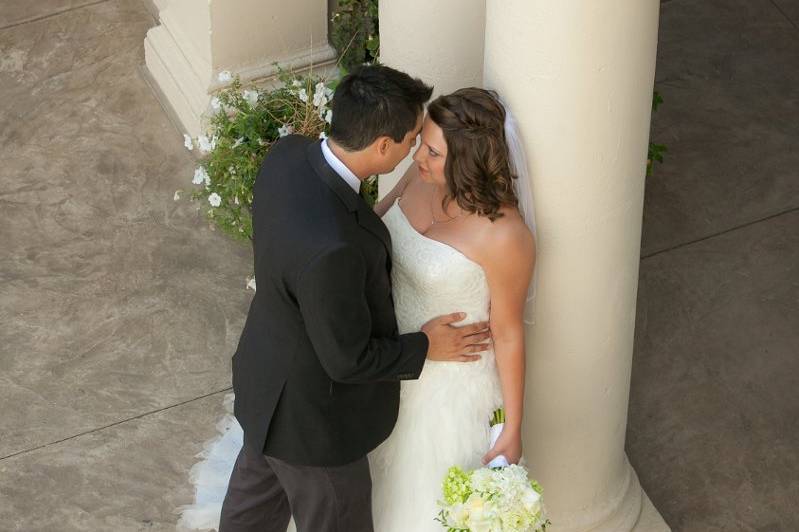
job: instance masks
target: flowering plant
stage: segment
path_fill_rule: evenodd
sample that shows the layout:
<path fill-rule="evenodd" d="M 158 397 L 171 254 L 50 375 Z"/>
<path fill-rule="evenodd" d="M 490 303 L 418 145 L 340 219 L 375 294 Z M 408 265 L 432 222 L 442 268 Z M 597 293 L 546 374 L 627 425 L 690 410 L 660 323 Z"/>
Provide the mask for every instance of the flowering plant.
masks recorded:
<path fill-rule="evenodd" d="M 226 232 L 237 238 L 252 239 L 251 209 L 253 198 L 253 186 L 262 161 L 271 147 L 280 138 L 293 132 L 313 138 L 326 138 L 333 115 L 329 104 L 338 79 L 328 80 L 310 74 L 298 75 L 280 71 L 278 87 L 272 89 L 244 88 L 239 78 L 225 71 L 219 74 L 219 81 L 230 84 L 211 98 L 206 133 L 194 138 L 184 134 L 184 144 L 189 151 L 197 148 L 202 155 L 199 165 L 194 172 L 192 183 L 199 186 L 192 193 L 191 198 L 207 204 L 207 216 Z M 376 180 L 372 178 L 363 184 L 362 190 L 367 200 L 373 203 L 376 195 Z M 174 199 L 179 200 L 181 191 L 176 191 Z"/>
<path fill-rule="evenodd" d="M 535 480 L 529 479 L 527 470 L 521 466 L 513 464 L 502 467 L 485 467 L 469 471 L 454 466 L 449 469 L 442 486 L 443 500 L 437 501 L 441 510 L 435 520 L 440 522 L 448 532 L 532 532 L 545 531 L 550 522 L 546 517 L 542 497 L 543 489 Z M 504 417 L 504 410 L 498 409 L 491 418 L 492 427 L 501 427 Z M 492 441 L 497 437 L 492 434 Z"/>

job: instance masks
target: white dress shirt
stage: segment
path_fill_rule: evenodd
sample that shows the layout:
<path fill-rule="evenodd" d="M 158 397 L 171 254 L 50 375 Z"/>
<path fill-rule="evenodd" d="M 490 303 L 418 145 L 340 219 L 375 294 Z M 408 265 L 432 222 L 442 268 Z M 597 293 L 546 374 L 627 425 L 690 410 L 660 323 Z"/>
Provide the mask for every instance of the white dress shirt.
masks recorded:
<path fill-rule="evenodd" d="M 342 177 L 355 192 L 357 194 L 360 192 L 361 180 L 335 155 L 329 147 L 327 139 L 321 140 L 321 146 L 324 158 L 340 177 Z"/>

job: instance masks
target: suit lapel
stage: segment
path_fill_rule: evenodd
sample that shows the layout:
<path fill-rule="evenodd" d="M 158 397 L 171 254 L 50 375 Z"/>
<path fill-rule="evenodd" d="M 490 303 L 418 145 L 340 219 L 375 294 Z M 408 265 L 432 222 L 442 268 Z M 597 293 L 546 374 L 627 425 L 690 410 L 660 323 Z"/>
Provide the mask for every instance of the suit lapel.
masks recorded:
<path fill-rule="evenodd" d="M 390 263 L 392 255 L 392 246 L 389 232 L 385 225 L 369 205 L 359 195 L 359 208 L 356 214 L 358 222 L 361 226 L 371 232 L 381 240 L 386 248 Z"/>
<path fill-rule="evenodd" d="M 312 142 L 307 149 L 307 155 L 312 167 L 322 180 L 339 198 L 345 205 L 350 212 L 354 212 L 359 225 L 373 234 L 384 244 L 390 260 L 392 249 L 390 235 L 385 225 L 365 200 L 350 187 L 341 176 L 337 174 L 324 158 L 320 142 Z"/>

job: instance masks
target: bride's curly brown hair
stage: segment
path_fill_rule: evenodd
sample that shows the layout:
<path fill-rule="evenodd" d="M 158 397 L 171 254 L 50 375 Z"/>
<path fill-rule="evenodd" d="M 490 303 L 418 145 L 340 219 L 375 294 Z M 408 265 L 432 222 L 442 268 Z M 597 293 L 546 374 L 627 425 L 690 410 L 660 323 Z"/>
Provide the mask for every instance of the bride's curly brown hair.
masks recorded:
<path fill-rule="evenodd" d="M 428 105 L 429 117 L 442 129 L 447 145 L 447 154 L 444 171 L 449 191 L 442 202 L 443 209 L 453 198 L 464 211 L 488 217 L 492 222 L 503 216 L 499 209 L 504 206 L 518 206 L 518 200 L 514 192 L 513 181 L 516 177 L 510 170 L 508 149 L 504 132 L 505 110 L 495 92 L 473 87 L 460 89 L 450 94 L 440 96 Z"/>

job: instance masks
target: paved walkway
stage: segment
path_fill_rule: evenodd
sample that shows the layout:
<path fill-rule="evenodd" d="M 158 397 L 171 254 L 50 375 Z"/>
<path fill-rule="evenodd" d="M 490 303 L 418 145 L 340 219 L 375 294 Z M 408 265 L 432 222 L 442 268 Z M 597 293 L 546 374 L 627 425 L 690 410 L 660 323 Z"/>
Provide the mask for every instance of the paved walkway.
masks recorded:
<path fill-rule="evenodd" d="M 156 22 L 140 0 L 5 0 L 0 6 L 0 240 L 0 531 L 102 531 L 175 530 L 173 509 L 193 499 L 186 473 L 223 412 L 222 398 L 230 385 L 229 362 L 252 294 L 243 290 L 251 259 L 248 248 L 211 229 L 192 203 L 171 201 L 175 189 L 189 188 L 194 162 L 140 73 L 144 34 Z M 668 161 L 648 178 L 627 451 L 650 498 L 676 531 L 799 531 L 795 502 L 799 497 L 799 357 L 799 178 L 799 28 L 799 0 L 672 0 L 663 4 L 656 85 L 666 101 L 656 116 L 653 138 L 669 146 Z"/>
<path fill-rule="evenodd" d="M 668 159 L 647 182 L 627 444 L 628 453 L 651 500 L 676 532 L 799 531 L 799 516 L 793 507 L 799 498 L 799 265 L 799 9 L 798 0 L 672 0 L 662 5 L 656 84 L 665 102 L 655 116 L 653 137 L 668 146 Z"/>

